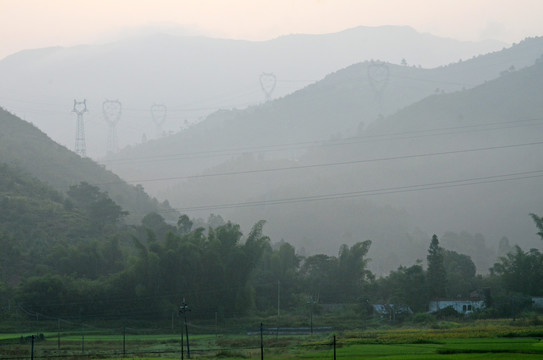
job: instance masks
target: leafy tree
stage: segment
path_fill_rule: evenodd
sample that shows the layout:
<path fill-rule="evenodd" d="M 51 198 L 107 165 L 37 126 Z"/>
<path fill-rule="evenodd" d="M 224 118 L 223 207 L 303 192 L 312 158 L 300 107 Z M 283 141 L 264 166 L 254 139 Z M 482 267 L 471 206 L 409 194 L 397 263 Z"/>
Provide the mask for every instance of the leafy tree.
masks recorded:
<path fill-rule="evenodd" d="M 536 248 L 525 252 L 518 246 L 514 246 L 514 251 L 500 258 L 498 262 L 491 268 L 491 273 L 497 275 L 501 280 L 503 285 L 507 291 L 512 292 L 521 293 L 526 295 L 537 296 L 543 295 L 543 256 Z"/>
<path fill-rule="evenodd" d="M 513 247 L 511 247 L 510 243 L 508 238 L 504 236 L 500 239 L 498 247 L 498 254 L 500 257 L 505 255 L 513 250 Z"/>
<path fill-rule="evenodd" d="M 12 290 L 10 286 L 6 283 L 0 280 L 0 317 L 4 318 L 5 315 L 7 315 L 8 306 L 5 306 L 11 301 L 12 295 Z"/>
<path fill-rule="evenodd" d="M 64 308 L 67 302 L 67 287 L 65 283 L 65 279 L 59 275 L 53 275 L 49 274 L 42 276 L 36 276 L 25 279 L 17 289 L 16 298 L 18 302 L 24 309 L 48 315 L 55 315 L 64 313 Z"/>
<path fill-rule="evenodd" d="M 428 250 L 427 261 L 428 266 L 427 271 L 427 283 L 429 296 L 434 299 L 446 296 L 446 271 L 444 265 L 443 250 L 439 245 L 439 241 L 436 235 L 434 234 L 431 239 L 431 243 Z"/>
<path fill-rule="evenodd" d="M 538 229 L 539 230 L 537 234 L 539 235 L 542 240 L 543 240 L 543 217 L 539 217 L 538 215 L 531 213 L 530 215 L 534 221 Z"/>
<path fill-rule="evenodd" d="M 367 280 L 373 279 L 373 275 L 367 268 L 367 266 L 369 259 L 365 258 L 371 245 L 370 239 L 365 241 L 356 243 L 349 248 L 347 245 L 341 245 L 338 258 L 338 272 L 336 276 L 341 293 L 346 301 L 348 299 L 352 300 L 356 299 L 362 295 L 361 293 L 362 287 Z"/>
<path fill-rule="evenodd" d="M 428 299 L 425 271 L 420 263 L 418 263 L 409 267 L 401 266 L 395 271 L 393 271 L 385 278 L 379 280 L 379 302 L 398 305 L 407 305 L 414 311 L 424 311 L 427 309 Z"/>
<path fill-rule="evenodd" d="M 99 187 L 91 185 L 88 183 L 83 181 L 78 185 L 73 185 L 69 187 L 67 193 L 77 206 L 84 208 L 97 201 L 101 198 L 102 194 Z"/>
<path fill-rule="evenodd" d="M 141 221 L 142 227 L 147 230 L 149 230 L 153 233 L 152 237 L 161 240 L 165 239 L 166 233 L 170 231 L 172 232 L 176 232 L 176 228 L 174 226 L 167 224 L 163 216 L 155 212 L 151 212 L 143 217 Z"/>
<path fill-rule="evenodd" d="M 85 211 L 91 222 L 91 228 L 90 230 L 96 233 L 102 232 L 107 226 L 113 226 L 119 223 L 128 213 L 113 201 L 109 197 L 107 193 L 100 191 L 99 187 L 91 185 L 86 182 L 81 182 L 80 184 L 71 186 L 67 192 L 68 195 L 75 205 L 77 207 Z"/>
<path fill-rule="evenodd" d="M 237 304 L 240 308 L 242 310 L 246 311 L 254 306 L 254 291 L 248 284 L 249 279 L 252 272 L 256 267 L 260 260 L 266 248 L 268 248 L 270 240 L 268 236 L 263 235 L 264 220 L 260 220 L 254 225 L 242 247 L 243 255 L 243 261 L 237 266 L 240 270 L 240 291 L 237 295 Z"/>
<path fill-rule="evenodd" d="M 496 257 L 494 249 L 490 248 L 486 245 L 486 240 L 482 234 L 473 234 L 463 231 L 459 233 L 447 232 L 440 238 L 440 245 L 447 249 L 453 250 L 461 254 L 468 254 L 479 269 L 489 269 L 495 261 Z"/>
<path fill-rule="evenodd" d="M 5 235 L 0 232 L 0 282 L 4 281 L 8 282 L 16 277 L 19 269 L 19 265 L 23 257 L 21 253 L 21 250 L 17 248 L 17 241 L 13 237 Z"/>
<path fill-rule="evenodd" d="M 177 221 L 178 231 L 181 234 L 186 234 L 190 232 L 192 228 L 193 224 L 193 223 L 186 214 L 182 214 Z"/>
<path fill-rule="evenodd" d="M 294 247 L 290 243 L 282 241 L 272 247 L 268 246 L 265 247 L 260 261 L 255 269 L 254 275 L 250 281 L 251 284 L 255 290 L 256 298 L 255 298 L 257 309 L 264 310 L 274 308 L 277 304 L 277 281 L 280 281 L 281 301 L 281 308 L 287 308 L 296 305 L 297 298 L 296 296 L 300 291 L 299 269 L 301 257 L 297 255 Z"/>
<path fill-rule="evenodd" d="M 354 301 L 361 297 L 364 285 L 370 280 L 373 280 L 373 274 L 366 268 L 368 260 L 365 258 L 371 244 L 371 240 L 355 243 L 351 248 L 345 245 L 341 245 L 338 258 L 321 254 L 308 257 L 304 262 L 301 269 L 301 275 L 305 283 L 305 287 L 310 295 L 318 295 L 321 300 L 325 302 L 339 302 Z"/>
<path fill-rule="evenodd" d="M 306 258 L 302 265 L 300 272 L 304 283 L 304 287 L 309 294 L 317 296 L 322 302 L 329 303 L 337 302 L 338 296 L 338 292 L 336 279 L 337 259 L 336 257 L 323 254 L 317 254 Z"/>
<path fill-rule="evenodd" d="M 226 223 L 223 218 L 219 215 L 210 214 L 207 221 L 208 226 L 214 229 L 218 227 L 226 224 Z"/>
<path fill-rule="evenodd" d="M 108 226 L 115 226 L 129 213 L 125 211 L 104 193 L 103 193 L 101 197 L 97 200 L 89 205 L 87 209 L 89 215 L 91 219 L 92 224 L 99 230 L 104 230 Z"/>
<path fill-rule="evenodd" d="M 476 272 L 476 266 L 468 255 L 456 253 L 455 251 L 443 249 L 443 263 L 446 274 L 446 292 L 449 296 L 456 297 L 460 296 L 467 297 L 470 292 L 474 290 L 474 283 Z"/>

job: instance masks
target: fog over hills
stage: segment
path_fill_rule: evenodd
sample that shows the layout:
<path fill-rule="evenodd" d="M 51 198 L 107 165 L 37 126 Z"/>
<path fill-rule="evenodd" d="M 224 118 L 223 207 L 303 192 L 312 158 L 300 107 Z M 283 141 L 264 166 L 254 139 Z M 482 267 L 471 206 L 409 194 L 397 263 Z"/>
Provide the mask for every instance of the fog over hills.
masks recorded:
<path fill-rule="evenodd" d="M 6 164 L 20 172 L 36 179 L 59 192 L 66 193 L 70 186 L 86 182 L 99 187 L 103 192 L 107 192 L 112 199 L 130 213 L 127 221 L 134 223 L 140 221 L 143 216 L 152 211 L 161 211 L 166 218 L 176 219 L 176 215 L 167 204 L 161 204 L 155 199 L 150 197 L 139 187 L 129 185 L 116 175 L 91 159 L 82 158 L 64 147 L 56 143 L 40 130 L 31 124 L 0 108 L 0 164 Z"/>
<path fill-rule="evenodd" d="M 242 110 L 219 111 L 209 116 L 202 122 L 174 135 L 124 150 L 103 160 L 106 165 L 127 180 L 141 183 L 152 192 L 169 199 L 170 194 L 164 190 L 178 178 L 193 175 L 242 153 L 256 153 L 269 158 L 296 158 L 309 147 L 329 139 L 356 136 L 379 117 L 389 115 L 408 105 L 437 93 L 456 91 L 469 88 L 498 77 L 503 73 L 533 64 L 542 55 L 543 37 L 527 40 L 510 48 L 439 68 L 427 69 L 368 61 L 352 65 L 328 75 L 324 79 L 288 96 Z M 168 182 L 143 182 L 152 177 L 173 178 Z"/>
<path fill-rule="evenodd" d="M 543 166 L 539 156 L 542 120 L 543 38 L 530 38 L 512 47 L 476 56 L 482 44 L 464 43 L 423 35 L 402 27 L 358 28 L 330 35 L 293 35 L 266 42 L 253 42 L 187 37 L 156 36 L 97 46 L 34 50 L 13 55 L 0 62 L 0 75 L 7 79 L 0 98 L 58 142 L 72 144 L 76 120 L 70 112 L 73 98 L 87 98 L 90 111 L 86 121 L 89 153 L 94 157 L 105 148 L 107 127 L 101 114 L 102 100 L 119 98 L 123 103 L 122 119 L 117 129 L 121 144 L 133 144 L 101 160 L 106 168 L 132 184 L 140 184 L 148 191 L 194 219 L 216 213 L 247 228 L 262 218 L 272 239 L 283 239 L 296 246 L 300 253 L 335 252 L 340 244 L 372 239 L 371 268 L 380 275 L 402 264 L 411 264 L 424 253 L 432 232 L 441 236 L 444 247 L 470 254 L 483 273 L 503 250 L 514 243 L 533 247 L 537 240 L 528 212 L 543 213 L 537 187 Z M 72 167 L 61 162 L 40 162 L 41 155 L 24 168 L 45 173 L 33 175 L 56 186 L 79 179 L 63 178 L 56 168 Z M 168 104 L 168 118 L 162 129 L 173 133 L 156 139 L 149 107 L 154 103 Z M 278 79 L 271 101 L 264 102 L 258 79 L 263 72 L 274 72 Z M 5 150 L 14 159 L 28 150 L 14 137 Z M 92 164 L 84 174 L 98 168 L 90 159 L 78 159 Z M 59 145 L 65 158 L 77 157 Z M 107 184 L 111 181 L 99 176 L 94 181 Z M 434 53 L 452 60 L 439 62 Z M 124 200 L 134 201 L 134 194 L 125 194 Z M 170 212 L 165 208 L 156 208 L 163 216 Z M 149 140 L 137 145 L 144 133 Z M 67 104 L 60 112 L 59 103 Z"/>
<path fill-rule="evenodd" d="M 284 238 L 304 252 L 334 252 L 338 244 L 370 239 L 374 241 L 370 254 L 374 259 L 371 268 L 383 273 L 400 265 L 412 262 L 423 253 L 432 232 L 442 235 L 444 246 L 472 255 L 481 271 L 486 271 L 499 253 L 498 242 L 503 236 L 509 237 L 510 245 L 537 246 L 536 237 L 528 212 L 543 213 L 538 192 L 539 177 L 543 166 L 539 153 L 542 121 L 543 65 L 541 61 L 541 38 L 527 40 L 509 49 L 436 69 L 421 69 L 387 64 L 390 78 L 381 100 L 384 117 L 375 120 L 379 112 L 376 95 L 369 83 L 368 72 L 371 62 L 355 64 L 328 76 L 323 80 L 291 95 L 248 110 L 217 113 L 183 133 L 137 147 L 107 164 L 122 173 L 128 169 L 125 178 L 140 179 L 146 188 L 158 191 L 182 212 L 195 216 L 217 213 L 245 225 L 260 219 L 268 220 L 267 228 L 272 238 Z M 532 65 L 520 71 L 511 61 L 525 57 Z M 142 160 L 132 161 L 145 154 L 150 154 Z M 487 81 L 492 72 L 495 80 Z"/>
<path fill-rule="evenodd" d="M 71 111 L 74 98 L 80 100 L 87 99 L 89 113 L 85 115 L 88 152 L 93 158 L 105 154 L 107 127 L 102 115 L 102 102 L 107 99 L 119 99 L 123 105 L 122 118 L 116 129 L 121 147 L 157 137 L 164 132 L 177 132 L 217 109 L 243 108 L 263 102 L 264 96 L 259 81 L 261 73 L 274 73 L 277 81 L 271 97 L 281 97 L 316 81 L 336 70 L 361 61 L 373 59 L 399 64 L 404 59 L 409 66 L 435 67 L 500 49 L 505 45 L 498 42 L 463 42 L 419 33 L 408 27 L 384 26 L 380 27 L 361 27 L 332 34 L 316 35 L 290 35 L 267 41 L 256 42 L 198 37 L 181 37 L 166 35 L 142 36 L 103 45 L 85 45 L 63 48 L 48 48 L 23 51 L 0 60 L 0 75 L 2 82 L 0 89 L 0 101 L 5 108 L 35 124 L 57 142 L 72 148 L 76 121 Z M 168 105 L 167 121 L 159 128 L 153 122 L 149 107 L 155 103 Z M 517 63 L 516 68 L 527 64 Z"/>
<path fill-rule="evenodd" d="M 383 272 L 402 264 L 410 263 L 425 250 L 429 233 L 443 234 L 443 246 L 472 255 L 481 271 L 486 271 L 499 253 L 498 242 L 505 235 L 512 244 L 533 247 L 539 246 L 529 212 L 542 213 L 543 209 L 539 188 L 543 169 L 543 161 L 540 156 L 543 106 L 540 100 L 543 93 L 543 62 L 525 69 L 505 74 L 499 78 L 469 90 L 433 95 L 375 123 L 356 137 L 331 140 L 313 148 L 295 161 L 266 160 L 257 153 L 244 155 L 204 172 L 203 176 L 190 178 L 168 192 L 170 201 L 183 212 L 190 214 L 220 213 L 239 222 L 249 224 L 260 218 L 268 220 L 267 228 L 272 238 L 283 238 L 308 251 L 334 251 L 338 243 L 351 243 L 368 238 L 374 241 L 370 255 L 374 258 L 373 268 Z"/>

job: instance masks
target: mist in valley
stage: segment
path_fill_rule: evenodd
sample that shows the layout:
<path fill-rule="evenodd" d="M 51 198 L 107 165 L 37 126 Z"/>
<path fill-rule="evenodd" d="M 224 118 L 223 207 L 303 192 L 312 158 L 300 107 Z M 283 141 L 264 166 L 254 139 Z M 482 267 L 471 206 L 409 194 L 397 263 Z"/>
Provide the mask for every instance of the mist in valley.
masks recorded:
<path fill-rule="evenodd" d="M 360 266 L 376 276 L 361 275 L 360 284 L 387 278 L 390 273 L 427 265 L 430 241 L 435 237 L 443 249 L 469 256 L 478 274 L 486 276 L 500 259 L 521 249 L 542 248 L 539 218 L 543 213 L 543 195 L 540 189 L 543 172 L 543 34 L 527 35 L 513 43 L 486 37 L 469 41 L 419 30 L 407 24 L 345 25 L 338 31 L 288 32 L 261 40 L 190 31 L 154 31 L 155 27 L 142 24 L 124 38 L 101 37 L 101 42 L 27 48 L 0 58 L 0 187 L 5 214 L 0 217 L 0 236 L 13 252 L 3 256 L 0 280 L 18 287 L 21 278 L 46 274 L 57 265 L 74 276 L 100 282 L 112 273 L 108 289 L 117 289 L 116 284 L 133 281 L 136 297 L 164 291 L 153 278 L 140 285 L 130 271 L 152 274 L 150 269 L 187 267 L 187 273 L 164 280 L 167 285 L 187 289 L 204 278 L 200 288 L 186 291 L 205 303 L 205 311 L 216 312 L 216 299 L 204 296 L 207 281 L 219 287 L 227 282 L 209 274 L 235 268 L 228 279 L 237 284 L 227 295 L 241 309 L 274 307 L 264 295 L 276 290 L 266 282 L 279 272 L 286 285 L 296 270 L 319 290 L 311 272 L 319 264 L 337 264 L 358 253 Z M 14 265 L 23 252 L 28 258 L 47 253 L 43 264 L 30 271 Z M 354 291 L 329 301 L 358 301 L 361 297 Z M 469 287 L 449 296 L 464 296 L 479 285 L 475 279 Z M 293 289 L 285 303 L 293 307 L 300 304 Z M 191 273 L 189 265 L 197 266 L 201 273 Z M 84 254 L 101 259 L 96 264 Z M 247 266 L 236 268 L 237 259 Z"/>

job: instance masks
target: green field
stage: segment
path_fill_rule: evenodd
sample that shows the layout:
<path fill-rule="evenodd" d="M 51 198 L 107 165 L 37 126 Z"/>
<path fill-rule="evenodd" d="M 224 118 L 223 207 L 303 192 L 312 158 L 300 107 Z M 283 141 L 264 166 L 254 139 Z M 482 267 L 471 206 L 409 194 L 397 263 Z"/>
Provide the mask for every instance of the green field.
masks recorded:
<path fill-rule="evenodd" d="M 347 331 L 336 333 L 336 358 L 343 359 L 543 359 L 543 326 L 514 326 L 506 322 L 494 321 L 478 321 L 464 324 L 443 323 L 433 328 L 403 328 Z M 97 330 L 84 333 L 74 331 L 59 334 L 54 332 L 44 333 L 42 339 L 34 342 L 34 359 L 62 358 L 75 359 L 119 359 L 123 358 L 136 359 L 181 359 L 180 334 L 121 334 L 101 333 Z M 318 335 L 265 335 L 263 339 L 264 359 L 334 359 L 333 334 L 320 334 Z M 190 336 L 191 358 L 210 359 L 216 358 L 227 359 L 260 359 L 260 335 L 199 335 Z M 27 338 L 32 334 L 0 334 L 0 359 L 26 359 L 31 357 L 31 341 Z M 186 354 L 186 342 L 184 348 Z"/>

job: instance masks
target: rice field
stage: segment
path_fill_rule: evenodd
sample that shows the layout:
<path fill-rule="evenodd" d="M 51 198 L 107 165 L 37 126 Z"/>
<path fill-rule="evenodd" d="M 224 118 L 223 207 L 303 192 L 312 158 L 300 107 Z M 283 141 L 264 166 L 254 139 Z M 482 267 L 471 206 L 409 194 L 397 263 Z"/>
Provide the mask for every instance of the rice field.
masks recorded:
<path fill-rule="evenodd" d="M 375 330 L 359 330 L 317 335 L 263 335 L 264 359 L 334 359 L 334 352 L 337 359 L 444 359 L 543 359 L 543 326 L 515 326 L 503 321 L 479 321 L 466 324 L 442 323 L 434 328 L 399 328 Z M 181 359 L 181 334 L 111 334 L 96 332 L 80 333 L 74 332 L 62 334 L 51 332 L 36 336 L 32 352 L 31 334 L 0 334 L 0 360 L 17 359 L 53 359 Z M 260 335 L 190 335 L 191 358 L 202 359 L 261 359 Z M 183 339 L 184 358 L 187 358 L 187 343 Z M 334 334 L 336 338 L 335 350 L 332 341 Z"/>

